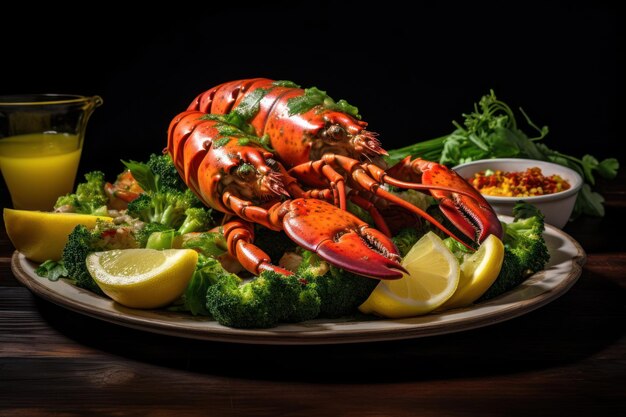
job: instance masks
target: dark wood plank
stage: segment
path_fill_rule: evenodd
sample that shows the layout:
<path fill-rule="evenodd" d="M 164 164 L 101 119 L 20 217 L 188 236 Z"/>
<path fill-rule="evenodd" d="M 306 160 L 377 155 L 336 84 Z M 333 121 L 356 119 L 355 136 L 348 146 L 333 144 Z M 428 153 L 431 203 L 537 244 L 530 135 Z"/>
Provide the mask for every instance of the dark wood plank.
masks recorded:
<path fill-rule="evenodd" d="M 12 274 L 10 267 L 12 253 L 15 250 L 7 235 L 4 225 L 3 216 L 0 216 L 0 286 L 18 286 L 19 284 Z"/>
<path fill-rule="evenodd" d="M 65 362 L 56 360 L 36 361 L 15 361 L 4 366 L 6 376 L 24 388 L 6 411 L 13 416 L 45 415 L 50 409 L 62 416 L 94 415 L 157 416 L 218 415 L 293 416 L 318 415 L 323 408 L 323 415 L 406 416 L 476 415 L 478 409 L 483 416 L 574 415 L 579 416 L 608 415 L 620 409 L 619 397 L 584 395 L 602 388 L 602 380 L 610 377 L 617 383 L 617 376 L 595 371 L 593 362 L 579 371 L 567 368 L 547 369 L 536 372 L 494 376 L 485 381 L 468 375 L 452 381 L 439 379 L 405 383 L 366 384 L 362 383 L 318 383 L 282 381 L 262 381 L 238 378 L 212 376 L 190 370 L 172 369 L 121 360 L 109 363 L 78 359 L 69 366 Z M 37 366 L 41 375 L 36 381 L 24 376 L 23 370 Z M 10 387 L 0 383 L 3 392 Z"/>
<path fill-rule="evenodd" d="M 11 258 L 8 256 L 0 256 L 0 287 L 5 286 L 18 286 L 20 285 L 13 275 L 11 271 Z"/>

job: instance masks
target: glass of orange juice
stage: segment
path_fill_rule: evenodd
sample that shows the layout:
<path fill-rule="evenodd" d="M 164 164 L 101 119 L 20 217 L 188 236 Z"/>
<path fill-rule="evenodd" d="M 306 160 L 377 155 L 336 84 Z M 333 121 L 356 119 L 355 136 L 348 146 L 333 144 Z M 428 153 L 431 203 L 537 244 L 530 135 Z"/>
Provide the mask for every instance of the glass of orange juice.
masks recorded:
<path fill-rule="evenodd" d="M 76 95 L 54 94 L 21 95 L 0 96 L 0 168 L 11 197 L 13 208 L 18 209 L 50 211 L 59 196 L 72 192 L 82 149 L 87 123 L 94 109 L 102 104 L 102 99 L 98 96 L 91 97 Z"/>

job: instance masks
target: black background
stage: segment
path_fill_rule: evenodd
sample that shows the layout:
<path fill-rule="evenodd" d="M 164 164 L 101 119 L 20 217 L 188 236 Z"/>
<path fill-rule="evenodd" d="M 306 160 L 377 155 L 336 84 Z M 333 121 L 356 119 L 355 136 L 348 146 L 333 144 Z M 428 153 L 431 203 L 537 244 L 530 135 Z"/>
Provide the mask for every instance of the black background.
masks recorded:
<path fill-rule="evenodd" d="M 105 104 L 92 114 L 79 173 L 99 168 L 112 177 L 121 170 L 120 158 L 141 160 L 165 147 L 167 124 L 199 93 L 224 81 L 258 76 L 292 80 L 303 86 L 316 86 L 355 105 L 388 149 L 446 134 L 453 130 L 452 120 L 462 121 L 461 113 L 471 111 L 473 104 L 492 87 L 499 98 L 515 107 L 522 106 L 537 124 L 551 127 L 546 144 L 578 157 L 588 152 L 599 157 L 619 156 L 624 83 L 624 20 L 615 7 L 600 3 L 572 4 L 517 2 L 411 5 L 382 0 L 378 7 L 368 7 L 356 2 L 260 2 L 251 6 L 205 3 L 194 6 L 181 1 L 162 8 L 152 5 L 133 12 L 107 2 L 107 6 L 89 3 L 92 12 L 81 12 L 78 18 L 57 6 L 37 7 L 25 4 L 3 18 L 0 93 L 55 92 L 102 96 Z"/>

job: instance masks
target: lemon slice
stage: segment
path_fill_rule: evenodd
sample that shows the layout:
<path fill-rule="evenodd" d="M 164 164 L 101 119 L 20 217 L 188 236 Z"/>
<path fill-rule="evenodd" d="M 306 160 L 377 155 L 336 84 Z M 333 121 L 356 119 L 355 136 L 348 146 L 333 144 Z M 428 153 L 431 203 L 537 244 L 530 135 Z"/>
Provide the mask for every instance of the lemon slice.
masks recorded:
<path fill-rule="evenodd" d="M 410 273 L 397 280 L 381 280 L 370 296 L 359 308 L 362 313 L 373 314 L 389 318 L 402 318 L 425 314 L 437 308 L 453 295 L 459 283 L 460 267 L 457 260 L 438 236 L 431 232 L 419 239 L 403 259 L 402 266 Z"/>
<path fill-rule="evenodd" d="M 148 309 L 162 307 L 169 304 L 178 298 L 184 291 L 194 271 L 198 258 L 198 253 L 190 249 L 171 249 L 159 251 L 152 249 L 125 249 L 91 253 L 86 260 L 88 269 L 91 275 L 104 293 L 117 302 L 128 307 Z"/>
<path fill-rule="evenodd" d="M 5 207 L 3 214 L 7 234 L 16 249 L 29 259 L 36 262 L 43 262 L 49 259 L 57 261 L 62 258 L 63 249 L 67 242 L 68 236 L 77 225 L 81 224 L 93 229 L 98 219 L 113 221 L 111 217 L 71 213 L 60 213 L 10 209 Z"/>
<path fill-rule="evenodd" d="M 461 265 L 461 273 L 458 287 L 453 296 L 446 301 L 441 307 L 443 309 L 449 309 L 467 306 L 471 304 L 484 294 L 497 278 L 501 268 L 504 257 L 504 246 L 501 240 L 494 235 L 490 235 L 484 240 L 479 249 L 464 260 Z"/>

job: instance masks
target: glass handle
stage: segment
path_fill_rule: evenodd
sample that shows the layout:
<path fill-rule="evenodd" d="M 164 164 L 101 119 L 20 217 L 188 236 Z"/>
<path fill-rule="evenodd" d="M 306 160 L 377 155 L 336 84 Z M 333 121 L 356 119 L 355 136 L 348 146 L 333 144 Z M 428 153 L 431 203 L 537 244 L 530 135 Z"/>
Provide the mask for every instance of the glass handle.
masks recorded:
<path fill-rule="evenodd" d="M 91 98 L 94 104 L 95 109 L 103 104 L 103 100 L 100 96 L 96 95 Z"/>

